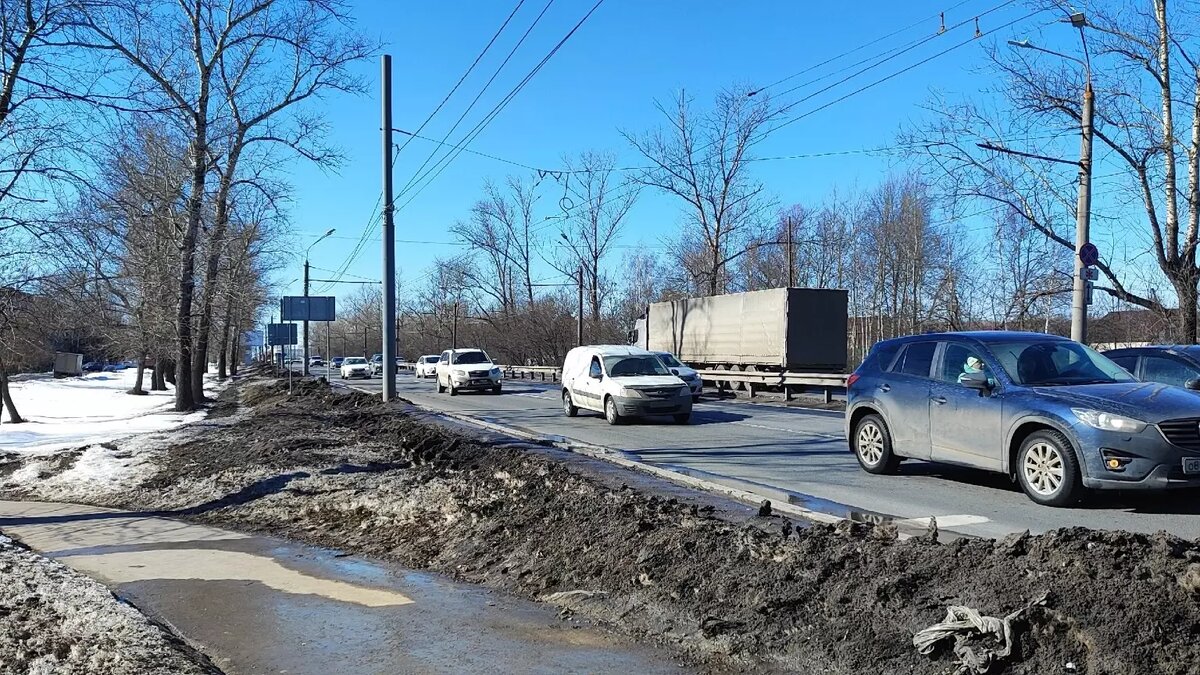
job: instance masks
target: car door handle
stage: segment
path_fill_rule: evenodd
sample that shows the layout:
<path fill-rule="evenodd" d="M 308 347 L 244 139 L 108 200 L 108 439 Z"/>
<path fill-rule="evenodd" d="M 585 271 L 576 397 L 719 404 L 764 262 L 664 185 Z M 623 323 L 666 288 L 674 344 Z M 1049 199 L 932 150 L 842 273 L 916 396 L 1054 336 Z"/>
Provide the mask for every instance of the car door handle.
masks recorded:
<path fill-rule="evenodd" d="M 884 392 L 888 392 L 892 389 L 891 388 L 889 384 L 882 384 L 877 388 L 881 391 Z"/>
<path fill-rule="evenodd" d="M 932 397 L 931 401 L 939 405 L 944 405 L 948 400 L 942 396 Z"/>

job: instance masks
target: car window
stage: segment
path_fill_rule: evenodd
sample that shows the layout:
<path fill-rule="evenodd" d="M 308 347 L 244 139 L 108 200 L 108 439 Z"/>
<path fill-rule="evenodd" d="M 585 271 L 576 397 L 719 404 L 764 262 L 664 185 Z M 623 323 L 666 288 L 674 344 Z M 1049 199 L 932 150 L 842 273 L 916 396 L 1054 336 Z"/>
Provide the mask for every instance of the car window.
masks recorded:
<path fill-rule="evenodd" d="M 936 346 L 936 342 L 918 342 L 908 344 L 893 366 L 891 371 L 893 372 L 929 378 Z"/>
<path fill-rule="evenodd" d="M 1182 362 L 1169 358 L 1157 356 L 1145 356 L 1143 363 L 1143 379 L 1154 382 L 1183 387 L 1187 381 L 1196 377 L 1195 371 Z"/>
<path fill-rule="evenodd" d="M 598 357 L 593 357 L 589 367 L 589 377 L 596 379 L 601 378 L 602 374 L 601 364 Z"/>
<path fill-rule="evenodd" d="M 349 365 L 362 364 L 366 363 L 366 359 L 361 357 L 351 357 L 343 360 L 343 364 Z"/>
<path fill-rule="evenodd" d="M 449 352 L 443 352 L 440 356 L 438 362 L 442 364 L 449 364 Z"/>
<path fill-rule="evenodd" d="M 1131 374 L 1135 373 L 1137 362 L 1137 355 L 1130 355 L 1126 355 L 1110 356 L 1108 357 L 1115 363 Z"/>
<path fill-rule="evenodd" d="M 673 368 L 686 367 L 672 355 L 668 353 L 660 353 L 658 356 L 668 368 Z"/>
<path fill-rule="evenodd" d="M 487 363 L 490 361 L 485 352 L 481 351 L 468 351 L 455 354 L 453 358 L 453 363 L 462 365 Z"/>
<path fill-rule="evenodd" d="M 1079 343 L 1063 340 L 1022 340 L 991 344 L 991 350 L 1011 379 L 1018 384 L 1029 386 L 1058 386 L 1135 381 L 1133 377 L 1110 359 Z"/>
<path fill-rule="evenodd" d="M 948 343 L 943 353 L 942 364 L 938 375 L 941 380 L 948 383 L 959 383 L 964 375 L 971 373 L 984 373 L 990 380 L 992 376 L 990 370 L 981 357 L 978 350 L 962 343 Z"/>
<path fill-rule="evenodd" d="M 626 356 L 612 356 L 604 357 L 604 366 L 610 377 L 626 377 L 648 375 L 670 375 L 670 373 L 657 356 L 649 355 L 628 355 Z"/>

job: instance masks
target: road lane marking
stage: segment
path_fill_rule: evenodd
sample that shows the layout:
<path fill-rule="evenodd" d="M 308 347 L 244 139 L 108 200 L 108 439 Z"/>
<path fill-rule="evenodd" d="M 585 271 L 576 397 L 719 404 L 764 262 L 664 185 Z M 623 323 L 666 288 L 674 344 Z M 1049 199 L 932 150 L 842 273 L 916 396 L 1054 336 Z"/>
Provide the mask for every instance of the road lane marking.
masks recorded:
<path fill-rule="evenodd" d="M 991 522 L 989 518 L 981 516 L 966 514 L 959 515 L 944 515 L 934 516 L 939 528 L 949 528 L 983 524 Z M 916 527 L 929 527 L 931 517 L 922 517 L 899 520 L 897 523 L 909 524 Z"/>
<path fill-rule="evenodd" d="M 747 422 L 737 421 L 729 423 L 731 424 L 750 427 L 765 430 L 804 435 L 831 439 L 836 440 L 844 440 L 845 436 L 841 434 L 831 434 L 778 427 Z"/>

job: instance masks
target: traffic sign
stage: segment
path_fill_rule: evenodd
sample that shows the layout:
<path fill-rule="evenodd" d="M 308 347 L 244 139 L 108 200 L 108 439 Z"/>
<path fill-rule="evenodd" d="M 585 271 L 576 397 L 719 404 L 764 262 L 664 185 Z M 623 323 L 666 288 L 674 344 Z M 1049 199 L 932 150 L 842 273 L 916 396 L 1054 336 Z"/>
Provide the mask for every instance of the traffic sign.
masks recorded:
<path fill-rule="evenodd" d="M 1081 246 L 1078 254 L 1081 262 L 1086 266 L 1092 266 L 1097 264 L 1099 260 L 1099 252 L 1097 247 L 1091 242 L 1088 242 Z"/>
<path fill-rule="evenodd" d="M 274 346 L 288 346 L 298 344 L 297 337 L 297 329 L 296 324 L 291 323 L 268 324 L 268 344 Z"/>
<path fill-rule="evenodd" d="M 283 296 L 281 300 L 281 321 L 336 321 L 335 304 L 335 298 L 331 296 Z"/>

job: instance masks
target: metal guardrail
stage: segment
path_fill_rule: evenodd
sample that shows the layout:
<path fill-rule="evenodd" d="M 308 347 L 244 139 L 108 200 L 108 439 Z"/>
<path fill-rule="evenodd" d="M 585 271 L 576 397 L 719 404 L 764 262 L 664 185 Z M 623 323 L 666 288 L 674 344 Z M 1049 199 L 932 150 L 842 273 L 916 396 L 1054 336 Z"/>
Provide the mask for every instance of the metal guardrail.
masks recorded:
<path fill-rule="evenodd" d="M 752 398 L 763 388 L 770 387 L 780 389 L 786 397 L 790 401 L 798 388 L 816 388 L 822 390 L 827 403 L 831 401 L 834 393 L 844 393 L 848 375 L 836 373 L 757 372 L 750 371 L 710 370 L 697 371 L 706 382 L 714 385 L 719 389 L 726 389 L 735 384 L 746 385 L 746 389 Z M 557 367 L 537 366 L 516 366 L 506 365 L 501 367 L 505 378 L 547 382 L 560 382 L 561 369 Z"/>
<path fill-rule="evenodd" d="M 524 379 L 554 382 L 558 382 L 561 370 L 557 367 L 533 366 L 520 366 L 502 365 L 501 368 L 506 379 Z"/>

